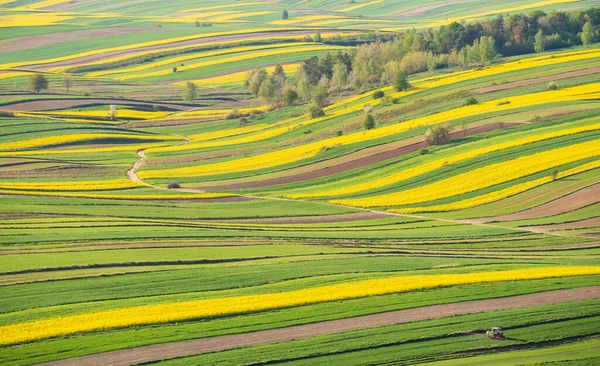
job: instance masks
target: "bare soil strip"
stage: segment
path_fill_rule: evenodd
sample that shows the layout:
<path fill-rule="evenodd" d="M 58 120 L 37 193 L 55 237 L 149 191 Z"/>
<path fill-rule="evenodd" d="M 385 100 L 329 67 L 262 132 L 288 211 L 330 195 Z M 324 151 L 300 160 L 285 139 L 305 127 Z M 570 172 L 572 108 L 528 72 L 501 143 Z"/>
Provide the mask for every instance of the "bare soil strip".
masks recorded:
<path fill-rule="evenodd" d="M 336 164 L 334 159 L 327 161 L 314 164 L 315 170 L 302 173 L 286 175 L 285 170 L 280 173 L 285 176 L 269 179 L 213 186 L 201 187 L 205 190 L 232 190 L 250 188 L 255 188 L 299 182 L 337 174 L 371 165 L 402 156 L 419 150 L 427 146 L 423 141 L 419 141 L 406 145 L 398 147 L 398 143 L 393 143 L 379 146 L 379 150 L 384 147 L 383 151 L 379 151 L 369 155 L 355 158 L 353 155 L 364 155 L 367 149 L 353 154 L 349 154 L 342 158 L 347 161 Z M 453 132 L 450 136 L 451 140 L 459 139 L 465 137 L 488 132 L 513 126 L 516 123 L 495 123 L 471 128 L 464 131 L 459 131 Z M 325 165 L 325 167 L 318 169 L 318 165 Z M 406 143 L 406 140 L 399 143 Z"/>
<path fill-rule="evenodd" d="M 600 298 L 600 286 L 593 286 L 573 289 L 561 290 L 493 299 L 469 301 L 442 305 L 436 305 L 342 319 L 261 331 L 154 345 L 109 352 L 53 362 L 43 364 L 50 366 L 76 366 L 80 365 L 93 366 L 107 366 L 128 365 L 231 349 L 286 341 L 348 331 L 438 318 L 457 315 L 510 309 L 551 304 L 595 298 Z"/>
<path fill-rule="evenodd" d="M 486 93 L 510 89 L 523 86 L 528 86 L 534 84 L 559 80 L 576 77 L 600 73 L 600 67 L 594 67 L 581 70 L 577 70 L 568 72 L 541 77 L 523 80 L 518 81 L 499 85 L 495 85 L 472 90 L 473 92 L 481 94 Z"/>
<path fill-rule="evenodd" d="M 34 48 L 47 45 L 78 40 L 112 36 L 136 33 L 152 31 L 157 31 L 152 27 L 116 27 L 112 28 L 89 29 L 55 33 L 21 37 L 0 41 L 0 53 L 5 53 Z M 68 5 L 71 3 L 62 3 Z"/>
<path fill-rule="evenodd" d="M 111 51 L 100 54 L 79 57 L 66 60 L 49 63 L 34 63 L 37 61 L 32 61 L 30 65 L 22 68 L 30 70 L 45 70 L 57 67 L 73 66 L 77 65 L 90 63 L 104 60 L 119 56 L 126 56 L 148 51 L 159 50 L 167 48 L 200 45 L 207 43 L 241 40 L 248 38 L 275 38 L 278 36 L 285 36 L 310 34 L 310 31 L 276 31 L 272 32 L 261 32 L 219 36 L 200 38 L 176 42 L 162 44 L 117 51 Z"/>
<path fill-rule="evenodd" d="M 567 212 L 594 204 L 599 201 L 600 193 L 600 183 L 588 187 L 580 190 L 539 206 L 516 213 L 500 216 L 481 219 L 486 222 L 501 222 L 535 218 L 551 216 Z"/>
<path fill-rule="evenodd" d="M 78 99 L 51 99 L 33 100 L 14 103 L 1 106 L 1 109 L 19 111 L 32 111 L 59 110 L 87 106 L 113 104 L 123 105 L 142 106 L 152 108 L 156 105 L 176 110 L 188 110 L 194 108 L 194 107 L 165 103 L 140 101 L 121 99 Z"/>

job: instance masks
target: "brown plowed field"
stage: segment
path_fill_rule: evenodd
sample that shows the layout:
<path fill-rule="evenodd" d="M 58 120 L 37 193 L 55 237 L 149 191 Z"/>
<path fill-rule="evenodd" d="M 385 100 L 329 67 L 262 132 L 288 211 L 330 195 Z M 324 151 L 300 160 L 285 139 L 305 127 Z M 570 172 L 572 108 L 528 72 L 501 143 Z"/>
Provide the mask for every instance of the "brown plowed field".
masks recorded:
<path fill-rule="evenodd" d="M 64 360 L 43 364 L 49 366 L 77 366 L 81 365 L 92 366 L 107 366 L 128 365 L 231 349 L 280 342 L 354 330 L 389 325 L 419 321 L 457 315 L 510 309 L 551 304 L 595 298 L 600 298 L 600 286 L 561 290 L 493 299 L 469 301 L 449 304 L 429 306 L 356 317 L 254 332 L 161 344 L 109 352 Z"/>

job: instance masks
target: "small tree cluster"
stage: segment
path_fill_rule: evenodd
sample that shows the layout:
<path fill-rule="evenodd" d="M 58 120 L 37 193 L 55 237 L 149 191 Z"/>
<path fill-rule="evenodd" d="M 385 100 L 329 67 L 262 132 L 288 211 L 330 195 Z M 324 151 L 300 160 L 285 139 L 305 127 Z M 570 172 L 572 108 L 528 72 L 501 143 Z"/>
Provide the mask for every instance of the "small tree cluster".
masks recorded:
<path fill-rule="evenodd" d="M 440 125 L 430 128 L 425 132 L 424 137 L 425 142 L 430 146 L 434 145 L 438 145 L 446 143 L 450 140 L 450 134 L 452 129 L 450 125 L 444 124 L 445 125 Z"/>

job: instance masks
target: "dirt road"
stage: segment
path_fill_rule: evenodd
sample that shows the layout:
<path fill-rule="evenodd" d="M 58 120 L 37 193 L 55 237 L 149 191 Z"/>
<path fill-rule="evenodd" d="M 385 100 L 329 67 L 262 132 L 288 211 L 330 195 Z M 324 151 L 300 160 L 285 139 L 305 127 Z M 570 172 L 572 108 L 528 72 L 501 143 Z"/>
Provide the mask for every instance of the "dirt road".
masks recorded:
<path fill-rule="evenodd" d="M 442 305 L 429 306 L 383 313 L 281 328 L 248 333 L 220 336 L 208 338 L 153 345 L 86 356 L 43 364 L 49 366 L 73 366 L 84 365 L 89 366 L 128 365 L 159 360 L 264 344 L 272 343 L 361 329 L 437 318 L 456 315 L 508 309 L 566 302 L 594 298 L 600 298 L 600 286 L 553 291 L 494 299 L 469 301 Z"/>

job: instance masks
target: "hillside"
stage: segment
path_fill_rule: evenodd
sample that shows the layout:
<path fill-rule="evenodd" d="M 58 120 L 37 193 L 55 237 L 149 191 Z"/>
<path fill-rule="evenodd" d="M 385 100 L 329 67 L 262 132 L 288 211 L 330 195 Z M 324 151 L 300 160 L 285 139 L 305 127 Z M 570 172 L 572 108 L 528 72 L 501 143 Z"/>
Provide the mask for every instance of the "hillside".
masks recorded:
<path fill-rule="evenodd" d="M 0 0 L 0 363 L 4 365 L 122 365 L 152 363 L 169 365 L 326 364 L 342 365 L 391 364 L 466 365 L 479 363 L 592 365 L 600 362 L 600 42 L 600 2 L 591 0 L 425 1 L 362 0 L 188 1 Z M 502 326 L 503 339 L 488 338 L 485 330 Z"/>

